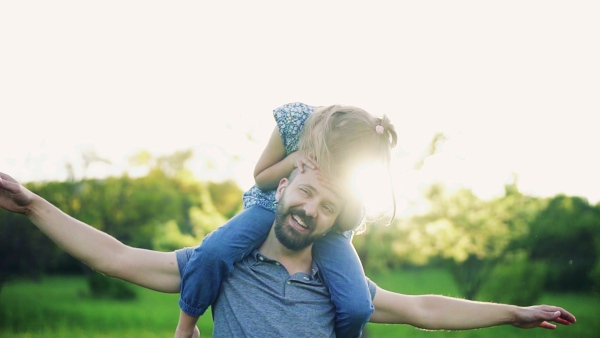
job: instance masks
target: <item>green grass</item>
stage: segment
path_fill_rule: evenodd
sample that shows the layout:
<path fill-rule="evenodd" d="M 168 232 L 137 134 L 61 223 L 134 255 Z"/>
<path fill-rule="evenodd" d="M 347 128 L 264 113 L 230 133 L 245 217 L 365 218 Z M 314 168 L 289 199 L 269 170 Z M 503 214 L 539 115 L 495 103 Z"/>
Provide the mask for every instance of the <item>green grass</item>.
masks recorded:
<path fill-rule="evenodd" d="M 6 284 L 0 294 L 0 337 L 51 337 L 172 337 L 178 318 L 178 294 L 164 294 L 136 287 L 137 299 L 132 301 L 118 301 L 87 298 L 86 280 L 81 277 L 46 277 L 39 283 L 28 281 L 17 281 Z M 420 330 L 407 326 L 372 324 L 367 325 L 366 333 L 370 338 L 377 337 L 477 338 L 486 337 L 597 337 L 600 330 L 600 323 L 595 316 L 600 307 L 600 297 L 589 295 L 549 294 L 544 296 L 541 302 L 565 307 L 577 316 L 578 323 L 569 327 L 560 326 L 554 331 L 538 329 L 522 330 L 508 326 L 469 331 L 451 332 L 430 332 Z M 380 287 L 409 294 L 431 293 L 452 296 L 458 295 L 454 282 L 448 274 L 441 270 L 423 269 L 369 275 Z M 212 329 L 212 318 L 208 313 L 198 321 L 202 337 L 210 337 Z"/>
<path fill-rule="evenodd" d="M 560 306 L 574 314 L 577 318 L 577 324 L 566 327 L 559 324 L 556 330 L 534 329 L 520 329 L 507 325 L 499 327 L 462 331 L 428 331 L 420 330 L 410 326 L 400 325 L 367 324 L 365 333 L 370 337 L 381 337 L 466 338 L 501 337 L 550 337 L 554 338 L 563 337 L 599 337 L 600 323 L 597 319 L 597 313 L 600 308 L 600 297 L 596 295 L 558 294 L 546 294 L 540 299 L 539 304 L 544 304 Z M 393 291 L 409 294 L 438 294 L 455 297 L 459 296 L 455 283 L 449 274 L 443 270 L 431 269 L 416 269 L 414 270 L 400 271 L 376 274 L 369 274 L 370 278 L 383 288 Z"/>
<path fill-rule="evenodd" d="M 131 301 L 120 301 L 88 298 L 86 280 L 81 277 L 46 277 L 39 283 L 28 281 L 13 282 L 4 286 L 0 298 L 0 337 L 159 337 L 172 337 L 176 326 L 179 312 L 178 303 L 178 294 L 166 294 L 135 287 L 138 297 Z M 208 314 L 201 318 L 198 325 L 203 337 L 210 337 L 212 329 L 212 317 Z"/>

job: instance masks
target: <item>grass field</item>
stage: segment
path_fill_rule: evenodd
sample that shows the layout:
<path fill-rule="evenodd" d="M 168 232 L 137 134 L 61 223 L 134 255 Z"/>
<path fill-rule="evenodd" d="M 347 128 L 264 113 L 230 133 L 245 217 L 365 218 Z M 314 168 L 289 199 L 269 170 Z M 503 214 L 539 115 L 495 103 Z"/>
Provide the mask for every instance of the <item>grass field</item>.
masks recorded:
<path fill-rule="evenodd" d="M 164 294 L 137 287 L 135 288 L 138 295 L 137 299 L 130 301 L 119 301 L 87 298 L 87 281 L 81 277 L 47 277 L 40 283 L 28 281 L 14 282 L 5 286 L 0 295 L 0 337 L 172 337 L 177 323 L 179 309 L 177 304 L 178 294 Z M 210 337 L 212 322 L 210 315 L 200 319 L 199 326 L 203 333 L 203 337 Z"/>
<path fill-rule="evenodd" d="M 373 324 L 367 324 L 366 334 L 371 338 L 381 337 L 452 338 L 514 337 L 531 338 L 544 337 L 561 338 L 572 337 L 591 338 L 599 337 L 600 325 L 596 314 L 600 308 L 600 295 L 554 294 L 547 294 L 540 299 L 539 304 L 548 304 L 561 306 L 573 313 L 577 318 L 577 324 L 567 327 L 559 325 L 556 330 L 534 329 L 523 330 L 510 326 L 506 326 L 464 331 L 424 331 L 408 326 Z M 370 274 L 371 279 L 383 288 L 409 294 L 440 294 L 448 296 L 459 296 L 454 282 L 449 274 L 440 270 L 414 270 L 379 274 Z"/>
<path fill-rule="evenodd" d="M 87 297 L 87 285 L 82 277 L 47 277 L 39 283 L 28 281 L 13 282 L 5 285 L 0 296 L 0 337 L 139 337 L 172 337 L 178 316 L 177 294 L 163 294 L 136 287 L 137 299 L 132 301 L 120 301 L 93 299 Z M 573 312 L 578 318 L 578 324 L 568 327 L 559 327 L 556 331 L 538 330 L 521 330 L 510 327 L 501 327 L 470 331 L 454 332 L 430 332 L 418 330 L 407 326 L 369 324 L 365 332 L 367 337 L 462 337 L 597 337 L 600 330 L 600 324 L 596 318 L 596 312 L 600 307 L 600 297 L 587 295 L 546 295 L 540 302 L 561 305 Z M 385 288 L 409 294 L 432 293 L 456 296 L 457 292 L 452 279 L 444 272 L 437 270 L 417 270 L 371 275 L 372 279 Z M 203 337 L 210 337 L 212 326 L 210 314 L 200 319 L 199 326 Z"/>

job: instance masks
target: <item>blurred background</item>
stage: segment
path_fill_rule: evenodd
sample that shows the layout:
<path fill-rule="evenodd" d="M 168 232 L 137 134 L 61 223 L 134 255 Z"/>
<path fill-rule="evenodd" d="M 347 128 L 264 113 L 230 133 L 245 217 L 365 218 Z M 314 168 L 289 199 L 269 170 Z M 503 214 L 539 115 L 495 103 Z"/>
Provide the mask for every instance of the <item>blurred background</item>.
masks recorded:
<path fill-rule="evenodd" d="M 0 168 L 73 216 L 101 229 L 130 245 L 168 251 L 200 242 L 203 237 L 241 209 L 241 193 L 253 184 L 253 169 L 274 126 L 272 110 L 291 101 L 317 105 L 344 104 L 362 107 L 375 115 L 389 115 L 400 138 L 393 154 L 391 183 L 375 169 L 362 176 L 376 179 L 362 184 L 371 215 L 366 232 L 353 239 L 368 275 L 380 286 L 403 293 L 437 293 L 472 299 L 520 304 L 551 303 L 563 306 L 577 314 L 579 324 L 551 333 L 555 336 L 592 337 L 600 328 L 592 315 L 600 304 L 600 173 L 598 124 L 600 81 L 599 4 L 593 1 L 413 2 L 306 1 L 302 3 L 224 1 L 217 3 L 138 1 L 93 3 L 64 1 L 2 2 L 0 8 Z M 0 211 L 0 335 L 9 337 L 114 336 L 171 336 L 178 319 L 177 295 L 162 295 L 111 280 L 84 267 L 45 238 L 27 219 Z M 465 332 L 425 332 L 398 326 L 368 325 L 364 336 L 484 337 L 549 335 L 546 331 L 499 328 Z M 391 211 L 390 184 L 395 189 L 398 209 L 394 223 L 386 225 Z M 203 337 L 210 337 L 210 317 L 199 323 Z"/>

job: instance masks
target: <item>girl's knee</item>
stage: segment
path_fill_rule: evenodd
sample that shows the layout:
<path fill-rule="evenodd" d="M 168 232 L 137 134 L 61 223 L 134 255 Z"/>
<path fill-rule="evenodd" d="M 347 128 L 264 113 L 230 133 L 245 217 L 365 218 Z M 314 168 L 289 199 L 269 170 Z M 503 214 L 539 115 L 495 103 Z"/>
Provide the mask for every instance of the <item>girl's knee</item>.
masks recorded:
<path fill-rule="evenodd" d="M 366 301 L 360 302 L 356 301 L 339 308 L 337 311 L 338 318 L 348 322 L 357 323 L 366 323 L 369 319 L 374 310 L 374 307 L 371 301 Z"/>

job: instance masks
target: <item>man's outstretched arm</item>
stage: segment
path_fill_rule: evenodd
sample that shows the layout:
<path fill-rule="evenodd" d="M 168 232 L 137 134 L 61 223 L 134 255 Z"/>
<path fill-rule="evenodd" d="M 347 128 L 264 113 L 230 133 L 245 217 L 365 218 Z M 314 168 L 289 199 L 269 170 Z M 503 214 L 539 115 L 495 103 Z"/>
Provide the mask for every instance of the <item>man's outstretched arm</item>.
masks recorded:
<path fill-rule="evenodd" d="M 40 230 L 65 251 L 95 270 L 112 277 L 118 278 L 157 291 L 175 293 L 179 292 L 180 277 L 175 252 L 162 252 L 135 248 L 125 245 L 113 237 L 86 224 L 68 215 L 41 197 L 31 192 L 8 175 L 0 172 L 0 207 L 9 211 L 26 215 Z"/>
<path fill-rule="evenodd" d="M 371 323 L 406 324 L 424 329 L 435 330 L 460 330 L 481 328 L 507 324 L 522 328 L 531 328 L 538 327 L 555 330 L 556 326 L 552 322 L 568 325 L 577 321 L 572 314 L 560 307 L 543 305 L 527 307 L 522 307 L 511 305 L 472 301 L 449 297 L 432 295 L 405 295 L 388 291 L 378 287 L 373 301 L 375 310 L 370 319 Z"/>

